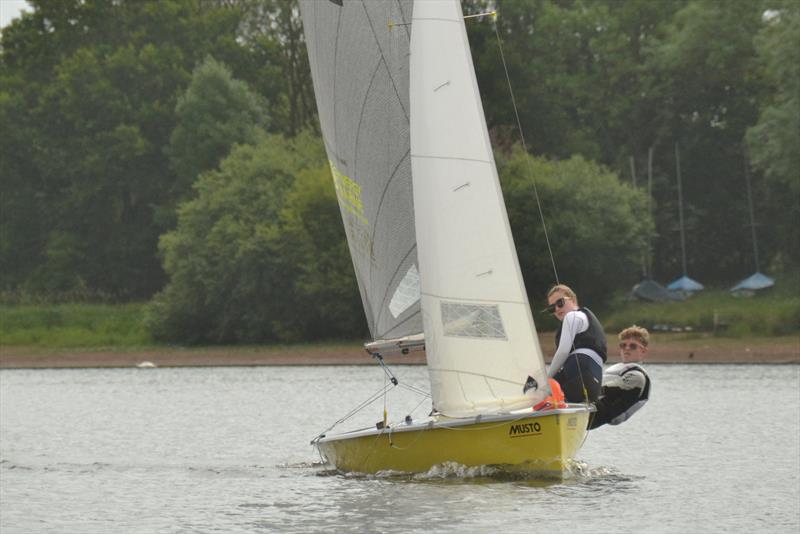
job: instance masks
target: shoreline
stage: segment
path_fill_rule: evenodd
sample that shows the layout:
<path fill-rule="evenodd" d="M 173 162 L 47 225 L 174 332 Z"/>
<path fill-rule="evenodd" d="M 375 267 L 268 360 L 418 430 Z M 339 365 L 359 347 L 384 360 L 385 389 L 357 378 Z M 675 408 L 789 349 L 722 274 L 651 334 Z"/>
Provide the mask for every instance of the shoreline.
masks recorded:
<path fill-rule="evenodd" d="M 34 347 L 14 347 L 0 346 L 0 369 L 85 368 L 103 368 L 149 366 L 161 367 L 252 366 L 319 365 L 371 365 L 375 362 L 358 343 L 349 344 L 276 346 L 262 347 L 147 347 L 131 349 L 54 349 Z M 734 339 L 714 338 L 676 339 L 657 335 L 653 337 L 646 363 L 689 364 L 800 364 L 800 337 Z M 421 365 L 426 362 L 423 351 L 402 355 L 387 355 L 384 360 L 390 365 Z M 545 333 L 539 335 L 541 348 L 547 362 L 554 350 L 553 334 Z M 609 337 L 609 363 L 619 362 L 615 338 Z"/>

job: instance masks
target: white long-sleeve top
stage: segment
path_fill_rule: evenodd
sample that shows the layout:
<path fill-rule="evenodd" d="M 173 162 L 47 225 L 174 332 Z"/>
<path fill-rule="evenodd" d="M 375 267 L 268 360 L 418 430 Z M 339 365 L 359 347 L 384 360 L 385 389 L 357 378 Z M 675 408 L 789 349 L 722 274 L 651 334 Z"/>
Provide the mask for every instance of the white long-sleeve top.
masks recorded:
<path fill-rule="evenodd" d="M 637 389 L 638 390 L 644 390 L 647 380 L 643 372 L 635 368 L 623 374 L 624 371 L 631 367 L 631 365 L 620 362 L 611 366 L 604 371 L 602 383 L 604 387 L 613 387 L 625 390 Z"/>
<path fill-rule="evenodd" d="M 576 335 L 589 329 L 589 319 L 583 311 L 578 310 L 569 312 L 564 316 L 558 347 L 552 359 L 548 373 L 548 377 L 553 377 L 564 364 L 567 358 L 573 349 L 573 343 Z"/>

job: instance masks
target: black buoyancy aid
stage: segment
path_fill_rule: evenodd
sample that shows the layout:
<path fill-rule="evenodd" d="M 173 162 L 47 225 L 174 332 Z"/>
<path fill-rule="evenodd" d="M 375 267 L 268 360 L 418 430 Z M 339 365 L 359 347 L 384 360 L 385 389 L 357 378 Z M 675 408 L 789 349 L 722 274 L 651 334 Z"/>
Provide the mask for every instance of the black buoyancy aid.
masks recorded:
<path fill-rule="evenodd" d="M 617 425 L 626 421 L 648 401 L 651 382 L 649 376 L 642 367 L 634 363 L 618 364 L 608 369 L 618 376 L 622 377 L 626 374 L 632 371 L 638 371 L 645 377 L 645 385 L 641 390 L 635 389 L 626 390 L 624 389 L 604 387 L 605 415 L 609 419 L 607 422 L 612 425 Z"/>
<path fill-rule="evenodd" d="M 581 307 L 578 311 L 584 312 L 589 320 L 589 326 L 587 330 L 576 335 L 573 344 L 572 351 L 581 348 L 587 348 L 592 350 L 602 357 L 603 362 L 607 362 L 607 345 L 606 338 L 603 327 L 595 315 L 587 307 Z M 555 335 L 556 348 L 558 348 L 562 329 L 562 325 L 559 325 Z"/>
<path fill-rule="evenodd" d="M 627 373 L 635 370 L 640 372 L 645 378 L 645 385 L 638 397 L 639 400 L 645 401 L 649 399 L 649 394 L 651 382 L 649 376 L 646 372 L 640 365 L 633 363 L 627 363 L 629 364 L 624 364 L 621 370 L 618 374 L 619 376 L 623 376 Z"/>

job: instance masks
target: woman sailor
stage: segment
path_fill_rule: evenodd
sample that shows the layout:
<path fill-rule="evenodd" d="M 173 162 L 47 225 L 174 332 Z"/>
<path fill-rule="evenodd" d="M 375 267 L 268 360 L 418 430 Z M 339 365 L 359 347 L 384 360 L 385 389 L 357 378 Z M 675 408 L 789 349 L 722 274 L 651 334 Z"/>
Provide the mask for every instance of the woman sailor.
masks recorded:
<path fill-rule="evenodd" d="M 607 350 L 605 334 L 602 326 L 596 316 L 587 307 L 580 307 L 575 292 L 566 285 L 560 284 L 551 288 L 547 296 L 549 306 L 545 309 L 554 314 L 561 324 L 556 333 L 556 351 L 551 362 L 548 375 L 558 381 L 564 393 L 567 402 L 594 402 L 599 398 L 601 391 L 602 369 L 607 357 Z"/>

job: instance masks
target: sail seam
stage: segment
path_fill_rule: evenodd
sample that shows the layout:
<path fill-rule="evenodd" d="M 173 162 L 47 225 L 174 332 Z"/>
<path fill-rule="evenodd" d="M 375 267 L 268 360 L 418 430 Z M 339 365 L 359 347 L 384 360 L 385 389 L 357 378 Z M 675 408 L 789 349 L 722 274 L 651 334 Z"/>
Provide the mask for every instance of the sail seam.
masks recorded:
<path fill-rule="evenodd" d="M 475 302 L 482 303 L 496 303 L 511 304 L 528 305 L 527 301 L 518 301 L 498 299 L 462 298 L 456 297 L 452 297 L 421 291 L 421 296 L 433 297 L 434 298 L 458 302 L 467 302 L 471 303 Z"/>
<path fill-rule="evenodd" d="M 336 37 L 334 41 L 334 59 L 332 87 L 333 98 L 332 107 L 333 136 L 335 140 L 339 139 L 337 125 L 337 93 L 336 89 L 337 85 L 338 65 L 338 59 L 339 39 L 342 16 L 342 10 L 338 10 L 337 17 Z M 338 159 L 341 160 L 341 155 L 339 149 L 338 142 L 336 142 L 335 151 Z"/>
<path fill-rule="evenodd" d="M 468 161 L 480 163 L 490 164 L 494 163 L 490 160 L 486 160 L 473 158 L 450 156 L 431 155 L 411 154 L 411 158 L 430 159 L 452 160 L 463 161 Z"/>
<path fill-rule="evenodd" d="M 451 369 L 439 368 L 433 368 L 429 366 L 429 370 L 432 371 L 447 373 L 453 373 L 473 376 L 480 377 L 486 379 L 491 379 L 500 382 L 517 385 L 523 386 L 525 382 L 520 382 L 503 378 L 496 377 L 491 375 L 487 375 L 479 373 L 467 371 Z M 521 398 L 525 395 L 520 395 Z M 496 398 L 500 398 L 498 397 L 495 395 Z"/>
<path fill-rule="evenodd" d="M 381 59 L 386 66 L 387 64 L 387 71 L 388 77 L 391 82 L 391 84 L 406 120 L 410 120 L 408 111 L 403 107 L 403 103 L 399 92 L 391 71 L 388 66 L 384 52 L 380 46 L 380 41 L 378 37 L 368 11 L 364 4 L 362 2 L 362 8 L 363 8 L 373 36 L 375 43 L 380 55 Z"/>
<path fill-rule="evenodd" d="M 370 96 L 373 84 L 382 64 L 386 65 L 382 54 L 380 58 L 377 62 L 366 90 L 360 107 L 361 111 L 355 133 L 355 142 L 354 155 L 352 165 L 352 172 L 355 173 L 358 167 L 359 149 L 359 144 L 366 105 L 365 104 Z M 370 316 L 372 315 L 372 304 L 369 299 L 370 290 L 373 284 L 372 268 L 371 261 L 367 278 L 364 282 L 364 293 L 366 297 L 365 301 L 369 302 Z M 373 333 L 378 327 L 377 318 L 368 320 L 374 327 L 370 329 Z M 372 252 L 372 236 L 370 242 L 370 256 Z M 361 178 L 360 176 L 354 176 L 357 180 Z M 377 223 L 377 219 L 373 222 Z"/>
<path fill-rule="evenodd" d="M 400 0 L 396 0 L 396 4 L 402 21 L 402 26 L 406 33 L 406 38 L 410 40 L 410 29 L 409 27 L 410 23 L 408 23 L 403 12 L 402 4 L 401 4 Z M 413 14 L 412 17 L 413 20 Z M 412 9 L 413 11 L 413 6 Z"/>
<path fill-rule="evenodd" d="M 366 108 L 366 103 L 372 92 L 372 88 L 382 64 L 388 73 L 389 70 L 382 53 L 380 59 L 377 63 L 366 90 L 362 101 L 358 124 L 356 128 L 355 142 L 355 150 L 353 164 L 354 173 L 358 167 L 359 155 L 358 148 L 360 144 L 359 140 L 361 136 L 363 121 Z M 375 232 L 377 228 L 382 203 L 389 185 L 394 177 L 402 162 L 405 158 L 405 155 L 397 164 L 381 195 L 381 201 L 373 217 L 372 232 L 370 236 L 370 256 L 372 256 L 373 250 Z M 374 321 L 375 326 L 377 329 L 385 300 L 385 294 L 380 303 L 378 315 Z M 372 266 L 373 262 L 370 263 L 368 282 L 371 289 L 373 280 Z"/>

